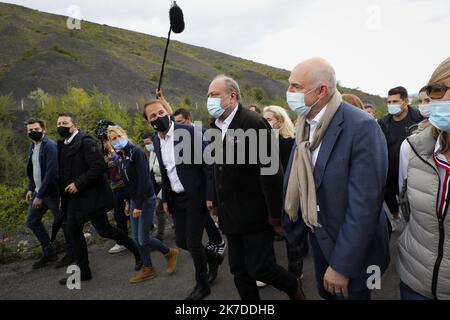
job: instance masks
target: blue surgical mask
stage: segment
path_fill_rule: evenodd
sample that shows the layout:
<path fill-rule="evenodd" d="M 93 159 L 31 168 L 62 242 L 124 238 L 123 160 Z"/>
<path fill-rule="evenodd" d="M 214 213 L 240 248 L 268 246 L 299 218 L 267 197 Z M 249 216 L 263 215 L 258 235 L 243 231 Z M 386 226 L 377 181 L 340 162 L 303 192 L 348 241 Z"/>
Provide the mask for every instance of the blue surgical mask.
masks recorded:
<path fill-rule="evenodd" d="M 304 98 L 305 96 L 306 95 L 315 90 L 316 89 L 313 89 L 306 93 L 296 92 L 286 92 L 286 99 L 289 106 L 291 110 L 295 112 L 298 116 L 303 117 L 301 116 L 306 117 L 310 111 L 313 106 L 317 104 L 318 103 L 320 99 L 315 102 L 312 106 L 306 106 Z"/>
<path fill-rule="evenodd" d="M 419 104 L 419 111 L 424 118 L 428 118 L 430 117 L 431 111 L 430 104 Z"/>
<path fill-rule="evenodd" d="M 401 105 L 397 104 L 388 104 L 388 113 L 391 115 L 396 115 L 400 114 L 402 110 L 401 109 Z"/>
<path fill-rule="evenodd" d="M 444 132 L 450 132 L 450 101 L 434 101 L 430 103 L 431 113 L 429 120 L 432 125 L 438 129 Z"/>
<path fill-rule="evenodd" d="M 213 117 L 217 119 L 220 118 L 225 111 L 222 107 L 221 109 L 221 99 L 219 98 L 208 98 L 207 103 L 207 107 L 209 114 Z"/>
<path fill-rule="evenodd" d="M 152 144 L 149 144 L 145 145 L 146 150 L 149 152 L 153 152 L 154 150 L 154 145 Z"/>
<path fill-rule="evenodd" d="M 128 144 L 128 140 L 123 138 L 112 142 L 112 147 L 113 145 L 114 149 L 119 151 L 124 149 L 127 145 Z"/>

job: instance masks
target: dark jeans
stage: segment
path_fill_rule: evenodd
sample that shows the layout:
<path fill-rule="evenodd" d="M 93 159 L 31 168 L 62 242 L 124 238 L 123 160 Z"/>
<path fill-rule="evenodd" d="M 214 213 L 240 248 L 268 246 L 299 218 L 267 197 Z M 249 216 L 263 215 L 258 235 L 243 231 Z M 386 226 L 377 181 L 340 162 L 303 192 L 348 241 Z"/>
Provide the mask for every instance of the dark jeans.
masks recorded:
<path fill-rule="evenodd" d="M 210 215 L 209 212 L 206 219 L 206 223 L 205 227 L 209 240 L 210 243 L 217 244 L 221 244 L 223 240 L 221 234 L 219 230 L 215 224 L 213 219 Z"/>
<path fill-rule="evenodd" d="M 228 245 L 229 249 L 229 260 L 230 270 L 234 277 L 234 281 L 239 294 L 242 300 L 259 300 L 260 298 L 258 289 L 256 284 L 256 280 L 264 282 L 273 286 L 279 290 L 283 291 L 290 296 L 296 293 L 298 287 L 298 283 L 296 277 L 280 266 L 276 264 L 273 243 L 273 230 L 269 230 L 250 234 L 243 234 L 237 235 L 227 234 Z"/>
<path fill-rule="evenodd" d="M 90 220 L 96 231 L 101 237 L 110 239 L 116 241 L 116 244 L 123 245 L 134 254 L 135 258 L 139 258 L 140 257 L 138 249 L 134 241 L 120 230 L 109 223 L 106 212 Z M 78 267 L 79 266 L 82 273 L 90 271 L 89 267 L 88 252 L 86 241 L 83 232 L 83 225 L 78 224 L 74 213 L 68 211 L 67 224 L 68 230 L 73 240 L 74 252 Z"/>
<path fill-rule="evenodd" d="M 42 248 L 42 256 L 49 256 L 54 254 L 52 243 L 50 241 L 50 237 L 47 231 L 42 223 L 42 218 L 45 213 L 49 210 L 53 213 L 55 220 L 61 213 L 59 207 L 59 197 L 49 197 L 42 199 L 42 205 L 40 209 L 35 209 L 32 207 L 32 203 L 37 193 L 33 193 L 32 199 L 29 205 L 28 212 L 26 220 L 26 225 L 33 233 L 39 241 Z M 64 233 L 66 254 L 70 256 L 74 256 L 73 247 L 71 240 L 67 231 L 67 226 L 64 221 L 61 227 Z"/>
<path fill-rule="evenodd" d="M 348 297 L 332 295 L 332 294 L 325 290 L 323 283 L 325 273 L 329 266 L 328 262 L 324 256 L 315 236 L 315 235 L 310 233 L 309 236 L 314 256 L 314 260 L 315 274 L 318 291 L 319 295 L 324 299 L 329 300 L 371 300 L 371 292 L 369 289 L 360 291 L 359 292 L 349 291 L 349 295 Z"/>
<path fill-rule="evenodd" d="M 400 284 L 400 290 L 401 300 L 432 300 L 423 296 L 411 289 L 411 288 L 401 281 Z"/>
<path fill-rule="evenodd" d="M 114 207 L 114 220 L 115 218 L 117 228 L 124 232 L 126 234 L 128 234 L 128 227 L 127 222 L 128 218 L 125 214 L 125 200 L 126 200 L 128 196 L 128 192 L 125 186 L 121 188 L 118 188 L 113 190 L 114 194 L 114 202 L 115 200 Z"/>
<path fill-rule="evenodd" d="M 206 220 L 208 215 L 205 202 L 205 208 L 193 208 L 189 205 L 188 196 L 184 193 L 180 194 L 172 193 L 171 210 L 175 228 L 176 243 L 178 247 L 189 251 L 193 260 L 197 285 L 202 286 L 208 286 L 207 279 L 207 262 L 205 249 L 202 243 L 202 238 L 205 227 Z"/>

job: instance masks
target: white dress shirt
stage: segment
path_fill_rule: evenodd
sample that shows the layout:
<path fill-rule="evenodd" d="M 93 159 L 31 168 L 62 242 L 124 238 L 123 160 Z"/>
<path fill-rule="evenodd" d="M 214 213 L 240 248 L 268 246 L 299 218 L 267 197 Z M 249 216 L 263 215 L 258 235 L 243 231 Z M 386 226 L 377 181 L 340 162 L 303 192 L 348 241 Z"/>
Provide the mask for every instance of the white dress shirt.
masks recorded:
<path fill-rule="evenodd" d="M 169 130 L 166 134 L 165 137 L 160 139 L 161 147 L 161 153 L 164 166 L 167 172 L 171 187 L 172 191 L 176 193 L 182 193 L 185 191 L 183 186 L 178 176 L 176 169 L 175 155 L 174 146 L 174 123 L 172 120 Z"/>
<path fill-rule="evenodd" d="M 223 121 L 219 119 L 216 119 L 215 123 L 218 128 L 221 129 L 222 133 L 222 141 L 223 141 L 229 126 L 234 118 L 235 114 L 236 114 L 238 109 L 238 105 L 237 105 L 230 115 L 225 119 Z"/>
<path fill-rule="evenodd" d="M 327 106 L 325 106 L 312 120 L 306 119 L 306 121 L 309 125 L 310 126 L 309 135 L 309 142 L 312 143 L 313 137 L 318 124 L 321 120 L 324 115 L 327 108 Z M 312 166 L 314 169 L 317 159 L 321 146 L 322 142 L 321 141 L 319 145 L 311 154 L 311 160 Z"/>
<path fill-rule="evenodd" d="M 70 137 L 64 140 L 64 144 L 68 145 L 69 144 L 73 141 L 74 138 L 79 132 L 77 129 Z"/>
<path fill-rule="evenodd" d="M 155 180 L 159 185 L 162 181 L 161 174 L 158 160 L 155 152 L 153 150 L 149 155 L 149 170 L 154 173 Z"/>

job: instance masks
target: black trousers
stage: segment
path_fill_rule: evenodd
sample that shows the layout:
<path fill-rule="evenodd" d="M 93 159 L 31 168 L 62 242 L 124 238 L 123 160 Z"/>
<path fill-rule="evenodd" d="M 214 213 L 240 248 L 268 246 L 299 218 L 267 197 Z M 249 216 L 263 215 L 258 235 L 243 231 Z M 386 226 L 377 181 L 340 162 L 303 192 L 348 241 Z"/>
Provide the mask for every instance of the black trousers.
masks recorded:
<path fill-rule="evenodd" d="M 304 231 L 304 234 L 298 243 L 290 243 L 285 239 L 288 261 L 288 271 L 298 277 L 302 276 L 303 270 L 303 261 L 304 257 L 308 254 L 309 247 L 308 240 L 308 233 Z"/>
<path fill-rule="evenodd" d="M 126 234 L 128 234 L 128 218 L 125 213 L 125 200 L 126 200 L 128 196 L 128 192 L 126 188 L 127 187 L 122 187 L 113 190 L 114 194 L 114 220 L 115 218 L 117 228 L 124 232 Z"/>
<path fill-rule="evenodd" d="M 82 273 L 86 272 L 90 272 L 88 254 L 88 250 L 85 238 L 83 232 L 83 225 L 78 224 L 74 213 L 69 212 L 67 218 L 67 227 L 73 243 L 75 258 Z M 101 237 L 115 240 L 119 245 L 123 245 L 134 254 L 137 259 L 140 257 L 138 249 L 134 241 L 123 232 L 109 223 L 106 212 L 90 220 L 95 229 Z"/>
<path fill-rule="evenodd" d="M 205 203 L 203 208 L 194 208 L 189 205 L 188 196 L 184 193 L 178 194 L 171 192 L 171 212 L 175 228 L 176 245 L 180 248 L 186 250 L 188 250 L 193 260 L 197 285 L 202 286 L 208 286 L 207 277 L 207 261 L 205 249 L 202 243 L 202 239 L 208 214 Z"/>
<path fill-rule="evenodd" d="M 396 196 L 400 195 L 399 194 L 399 190 L 398 183 L 399 182 L 392 178 L 388 179 L 386 184 L 385 191 L 384 199 L 388 207 L 391 214 L 400 212 L 399 211 L 399 207 Z"/>
<path fill-rule="evenodd" d="M 209 242 L 215 244 L 221 244 L 223 240 L 221 234 L 214 221 L 212 217 L 208 214 L 206 220 L 205 228 L 209 239 Z"/>
<path fill-rule="evenodd" d="M 298 282 L 295 276 L 280 266 L 276 264 L 273 242 L 273 230 L 259 232 L 250 234 L 243 234 L 237 235 L 227 234 L 228 245 L 229 249 L 229 261 L 231 273 L 233 274 L 236 287 L 242 300 L 259 300 L 260 298 L 256 282 L 258 280 L 273 286 L 279 290 L 283 291 L 290 296 L 296 293 L 298 286 Z"/>

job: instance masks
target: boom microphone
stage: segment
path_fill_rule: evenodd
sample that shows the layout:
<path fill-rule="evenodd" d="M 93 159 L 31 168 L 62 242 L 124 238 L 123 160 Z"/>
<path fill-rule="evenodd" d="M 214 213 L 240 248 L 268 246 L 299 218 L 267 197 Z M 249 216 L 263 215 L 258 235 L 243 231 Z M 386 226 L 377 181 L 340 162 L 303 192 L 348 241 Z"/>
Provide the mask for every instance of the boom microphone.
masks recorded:
<path fill-rule="evenodd" d="M 180 7 L 176 3 L 176 1 L 174 1 L 172 6 L 169 11 L 170 27 L 165 48 L 163 59 L 158 86 L 158 93 L 160 90 L 163 76 L 164 72 L 164 68 L 166 60 L 168 48 L 170 41 L 170 36 L 172 31 L 175 33 L 181 33 L 185 27 L 183 13 Z M 158 99 L 158 94 L 157 97 Z"/>
<path fill-rule="evenodd" d="M 176 1 L 174 1 L 173 5 L 170 9 L 169 14 L 171 29 L 174 33 L 180 33 L 184 31 L 185 25 L 184 20 L 183 13 L 181 9 L 176 3 Z"/>

